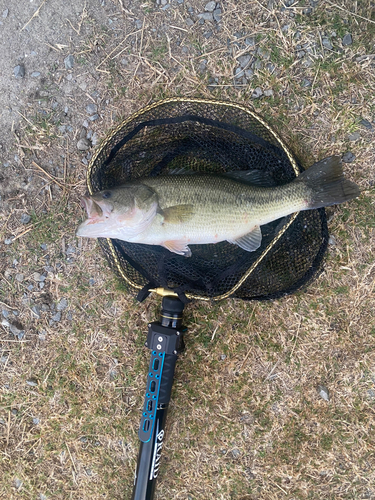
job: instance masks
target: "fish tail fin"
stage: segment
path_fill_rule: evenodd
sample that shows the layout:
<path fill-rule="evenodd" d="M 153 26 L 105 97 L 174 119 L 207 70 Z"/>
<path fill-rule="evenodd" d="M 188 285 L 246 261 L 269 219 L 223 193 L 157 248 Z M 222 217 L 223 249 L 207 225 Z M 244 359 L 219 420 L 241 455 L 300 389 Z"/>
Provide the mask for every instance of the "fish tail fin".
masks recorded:
<path fill-rule="evenodd" d="M 304 182 L 310 193 L 308 204 L 308 209 L 313 209 L 343 203 L 359 196 L 360 192 L 359 187 L 354 183 L 344 178 L 341 158 L 338 156 L 333 156 L 324 159 L 314 164 L 297 178 L 298 182 Z"/>

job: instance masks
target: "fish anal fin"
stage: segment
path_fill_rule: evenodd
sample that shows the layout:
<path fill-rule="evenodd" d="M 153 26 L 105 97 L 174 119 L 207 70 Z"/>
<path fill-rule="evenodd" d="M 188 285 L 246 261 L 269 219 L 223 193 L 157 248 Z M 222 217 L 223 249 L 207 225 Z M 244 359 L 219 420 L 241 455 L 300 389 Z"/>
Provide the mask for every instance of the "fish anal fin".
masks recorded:
<path fill-rule="evenodd" d="M 228 240 L 229 242 L 237 245 L 241 248 L 249 252 L 255 251 L 260 247 L 262 239 L 262 235 L 261 230 L 259 226 L 255 226 L 253 230 L 245 235 L 235 240 Z"/>
<path fill-rule="evenodd" d="M 192 217 L 193 213 L 193 205 L 187 204 L 177 205 L 163 209 L 162 213 L 164 217 L 164 222 L 173 224 L 182 223 L 188 221 Z"/>
<path fill-rule="evenodd" d="M 182 255 L 186 257 L 190 257 L 191 255 L 191 251 L 185 241 L 175 240 L 169 240 L 171 241 L 166 241 L 161 244 L 170 251 L 179 255 Z"/>

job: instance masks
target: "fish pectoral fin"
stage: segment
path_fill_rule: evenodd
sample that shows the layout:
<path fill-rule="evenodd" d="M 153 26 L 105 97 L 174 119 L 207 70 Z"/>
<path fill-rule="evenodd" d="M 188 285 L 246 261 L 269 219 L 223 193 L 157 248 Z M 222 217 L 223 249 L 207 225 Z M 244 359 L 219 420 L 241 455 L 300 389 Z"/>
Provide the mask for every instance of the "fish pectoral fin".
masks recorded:
<path fill-rule="evenodd" d="M 162 213 L 164 217 L 164 222 L 169 223 L 173 223 L 173 224 L 185 222 L 189 220 L 193 215 L 193 205 L 187 204 L 182 205 L 177 205 L 163 209 Z"/>
<path fill-rule="evenodd" d="M 191 252 L 190 248 L 186 245 L 186 242 L 178 240 L 173 240 L 175 241 L 170 240 L 172 241 L 166 241 L 161 244 L 170 251 L 179 255 L 182 255 L 186 257 L 190 257 L 192 253 Z"/>
<path fill-rule="evenodd" d="M 253 230 L 247 234 L 235 240 L 228 240 L 229 242 L 237 245 L 241 248 L 249 252 L 255 251 L 260 247 L 262 239 L 262 235 L 261 230 L 259 226 L 255 226 Z"/>

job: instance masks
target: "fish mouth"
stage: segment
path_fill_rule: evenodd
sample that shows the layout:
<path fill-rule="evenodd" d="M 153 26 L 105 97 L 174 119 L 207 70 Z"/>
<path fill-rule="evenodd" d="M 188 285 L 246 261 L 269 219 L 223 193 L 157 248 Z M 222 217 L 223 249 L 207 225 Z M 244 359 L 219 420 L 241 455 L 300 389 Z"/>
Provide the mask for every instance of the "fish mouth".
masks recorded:
<path fill-rule="evenodd" d="M 89 219 L 97 219 L 97 218 L 102 216 L 103 212 L 101 208 L 93 199 L 88 196 L 83 196 L 81 199 L 81 205 L 86 211 L 87 215 Z"/>

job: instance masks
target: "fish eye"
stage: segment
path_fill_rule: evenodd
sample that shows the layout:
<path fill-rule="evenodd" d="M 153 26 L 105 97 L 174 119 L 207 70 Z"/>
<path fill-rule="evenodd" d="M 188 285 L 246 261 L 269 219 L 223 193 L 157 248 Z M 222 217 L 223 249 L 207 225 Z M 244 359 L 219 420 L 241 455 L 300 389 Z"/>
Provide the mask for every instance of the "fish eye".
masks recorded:
<path fill-rule="evenodd" d="M 107 199 L 111 197 L 111 193 L 110 191 L 106 191 L 102 194 L 102 198 Z"/>

